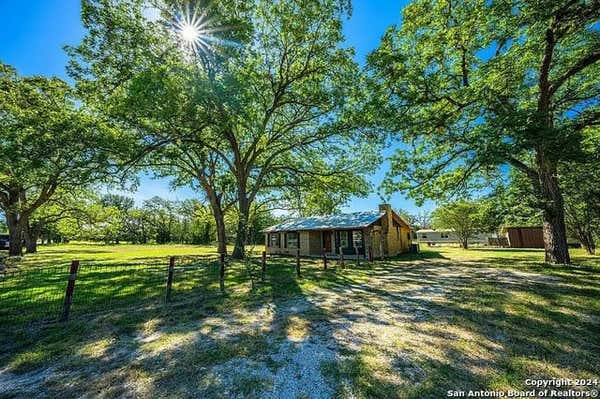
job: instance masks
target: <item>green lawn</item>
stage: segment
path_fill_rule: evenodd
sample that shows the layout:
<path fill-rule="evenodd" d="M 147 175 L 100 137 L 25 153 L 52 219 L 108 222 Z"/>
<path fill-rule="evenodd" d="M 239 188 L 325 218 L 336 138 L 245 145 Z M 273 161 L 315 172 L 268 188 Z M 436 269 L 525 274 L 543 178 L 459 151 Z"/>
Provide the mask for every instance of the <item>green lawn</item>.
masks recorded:
<path fill-rule="evenodd" d="M 71 260 L 75 259 L 79 260 L 84 264 L 123 265 L 152 264 L 162 264 L 167 265 L 169 256 L 197 256 L 216 257 L 216 248 L 212 246 L 199 246 L 172 244 L 168 245 L 133 245 L 129 244 L 113 245 L 107 245 L 88 243 L 75 243 L 62 245 L 41 246 L 39 252 L 33 255 L 26 255 L 20 267 L 68 266 Z"/>
<path fill-rule="evenodd" d="M 202 274 L 206 269 L 198 268 L 176 274 L 176 301 L 166 306 L 162 298 L 168 255 L 178 256 L 191 267 L 208 263 L 214 256 L 214 248 L 189 246 L 77 245 L 42 247 L 39 254 L 26 257 L 20 268 L 66 268 L 71 258 L 96 267 L 97 274 L 81 275 L 75 287 L 89 293 L 88 300 L 121 294 L 124 300 L 96 310 L 91 303 L 74 308 L 74 319 L 67 324 L 33 325 L 25 329 L 3 324 L 0 334 L 0 397 L 150 397 L 326 397 L 443 398 L 448 390 L 475 389 L 526 389 L 526 378 L 600 378 L 600 257 L 588 257 L 580 250 L 573 250 L 574 267 L 543 265 L 543 252 L 534 250 L 427 248 L 420 254 L 356 266 L 352 261 L 343 269 L 333 261 L 325 272 L 319 259 L 303 259 L 301 279 L 295 277 L 293 258 L 269 259 L 266 281 L 251 285 L 246 264 L 232 262 L 228 267 L 227 294 L 219 294 L 216 273 Z M 146 276 L 139 272 L 153 264 L 160 272 Z M 141 286 L 123 293 L 124 287 L 135 283 Z M 97 311 L 86 316 L 84 310 Z"/>

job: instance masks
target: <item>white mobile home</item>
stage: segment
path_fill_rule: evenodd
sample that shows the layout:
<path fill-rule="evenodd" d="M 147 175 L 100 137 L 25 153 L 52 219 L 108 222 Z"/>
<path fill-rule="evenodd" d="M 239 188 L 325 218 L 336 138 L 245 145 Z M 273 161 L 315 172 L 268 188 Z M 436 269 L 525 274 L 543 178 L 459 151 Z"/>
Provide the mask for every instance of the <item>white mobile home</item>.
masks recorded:
<path fill-rule="evenodd" d="M 450 244 L 459 243 L 460 241 L 453 229 L 423 229 L 416 232 L 418 240 L 420 244 L 426 244 L 430 245 L 447 243 Z M 469 239 L 470 244 L 471 243 L 487 244 L 488 240 L 488 235 L 483 233 L 478 233 Z"/>

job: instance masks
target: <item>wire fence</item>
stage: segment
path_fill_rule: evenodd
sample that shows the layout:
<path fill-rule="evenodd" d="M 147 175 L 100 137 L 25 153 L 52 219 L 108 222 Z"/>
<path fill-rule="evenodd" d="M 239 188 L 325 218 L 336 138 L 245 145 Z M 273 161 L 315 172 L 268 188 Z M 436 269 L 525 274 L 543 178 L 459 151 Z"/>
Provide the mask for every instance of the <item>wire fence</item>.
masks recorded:
<path fill-rule="evenodd" d="M 334 264 L 343 269 L 352 265 L 351 261 L 322 259 L 308 259 L 301 262 L 300 256 L 269 256 L 269 263 L 265 252 L 260 256 L 252 256 L 243 262 L 227 263 L 225 257 L 180 256 L 153 263 L 113 264 L 104 264 L 90 260 L 82 262 L 74 261 L 71 265 L 14 269 L 0 272 L 0 325 L 20 327 L 35 323 L 49 323 L 110 310 L 130 307 L 159 305 L 168 302 L 180 302 L 192 299 L 214 297 L 224 291 L 226 285 L 228 290 L 250 283 L 252 288 L 258 281 L 267 282 L 269 286 L 277 288 L 294 286 L 291 282 L 307 275 L 313 279 L 317 270 L 326 270 Z"/>
<path fill-rule="evenodd" d="M 47 320 L 52 315 L 58 315 L 63 304 L 66 282 L 69 276 L 69 268 L 65 267 L 42 267 L 33 269 L 13 270 L 0 274 L 0 324 L 20 324 L 36 320 Z"/>
<path fill-rule="evenodd" d="M 22 326 L 34 322 L 55 322 L 65 317 L 65 304 L 68 293 L 68 282 L 70 278 L 74 280 L 68 313 L 72 316 L 87 315 L 107 310 L 139 305 L 145 306 L 163 303 L 167 300 L 166 293 L 170 291 L 169 302 L 180 301 L 195 296 L 210 296 L 220 293 L 220 268 L 226 266 L 217 258 L 179 257 L 173 259 L 171 284 L 169 289 L 169 261 L 161 264 L 108 265 L 82 262 L 76 269 L 76 275 L 71 275 L 69 266 L 28 268 L 5 271 L 0 273 L 0 325 Z"/>

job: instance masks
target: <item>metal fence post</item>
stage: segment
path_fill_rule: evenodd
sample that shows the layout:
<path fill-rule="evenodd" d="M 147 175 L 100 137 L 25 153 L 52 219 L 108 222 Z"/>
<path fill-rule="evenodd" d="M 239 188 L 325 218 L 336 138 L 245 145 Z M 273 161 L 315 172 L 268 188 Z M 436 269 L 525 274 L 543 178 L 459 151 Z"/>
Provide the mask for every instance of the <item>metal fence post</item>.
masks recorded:
<path fill-rule="evenodd" d="M 326 250 L 327 249 L 323 248 L 323 262 L 324 270 L 327 270 L 327 257 Z"/>
<path fill-rule="evenodd" d="M 301 276 L 300 269 L 300 251 L 301 250 L 297 249 L 296 254 L 296 273 L 298 278 L 302 277 Z"/>
<path fill-rule="evenodd" d="M 70 308 L 72 303 L 76 278 L 79 266 L 79 260 L 73 260 L 70 267 L 70 272 L 65 294 L 65 298 L 61 315 L 60 322 L 67 322 L 69 318 Z"/>
<path fill-rule="evenodd" d="M 176 258 L 172 256 L 169 261 L 168 274 L 167 284 L 166 289 L 166 301 L 169 302 L 171 298 L 172 287 L 174 271 L 175 259 Z"/>
<path fill-rule="evenodd" d="M 220 284 L 220 291 L 223 292 L 225 291 L 225 287 L 224 283 L 225 277 L 225 254 L 221 252 L 220 257 L 220 280 L 219 278 Z"/>
<path fill-rule="evenodd" d="M 266 272 L 266 251 L 262 251 L 262 255 L 261 272 L 261 280 L 264 281 Z"/>
<path fill-rule="evenodd" d="M 344 260 L 343 248 L 340 245 L 339 249 L 340 259 L 340 265 L 343 269 L 345 267 Z"/>

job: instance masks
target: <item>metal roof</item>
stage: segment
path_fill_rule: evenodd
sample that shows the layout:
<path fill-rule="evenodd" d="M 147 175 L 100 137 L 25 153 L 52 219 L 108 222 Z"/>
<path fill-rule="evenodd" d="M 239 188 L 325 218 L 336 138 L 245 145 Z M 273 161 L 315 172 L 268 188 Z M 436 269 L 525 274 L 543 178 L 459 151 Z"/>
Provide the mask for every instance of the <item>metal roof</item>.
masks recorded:
<path fill-rule="evenodd" d="M 269 227 L 263 230 L 263 232 L 293 231 L 312 230 L 341 229 L 360 228 L 369 226 L 385 215 L 385 212 L 375 211 L 366 211 L 344 214 L 338 214 L 326 216 L 294 218 L 274 226 Z"/>

